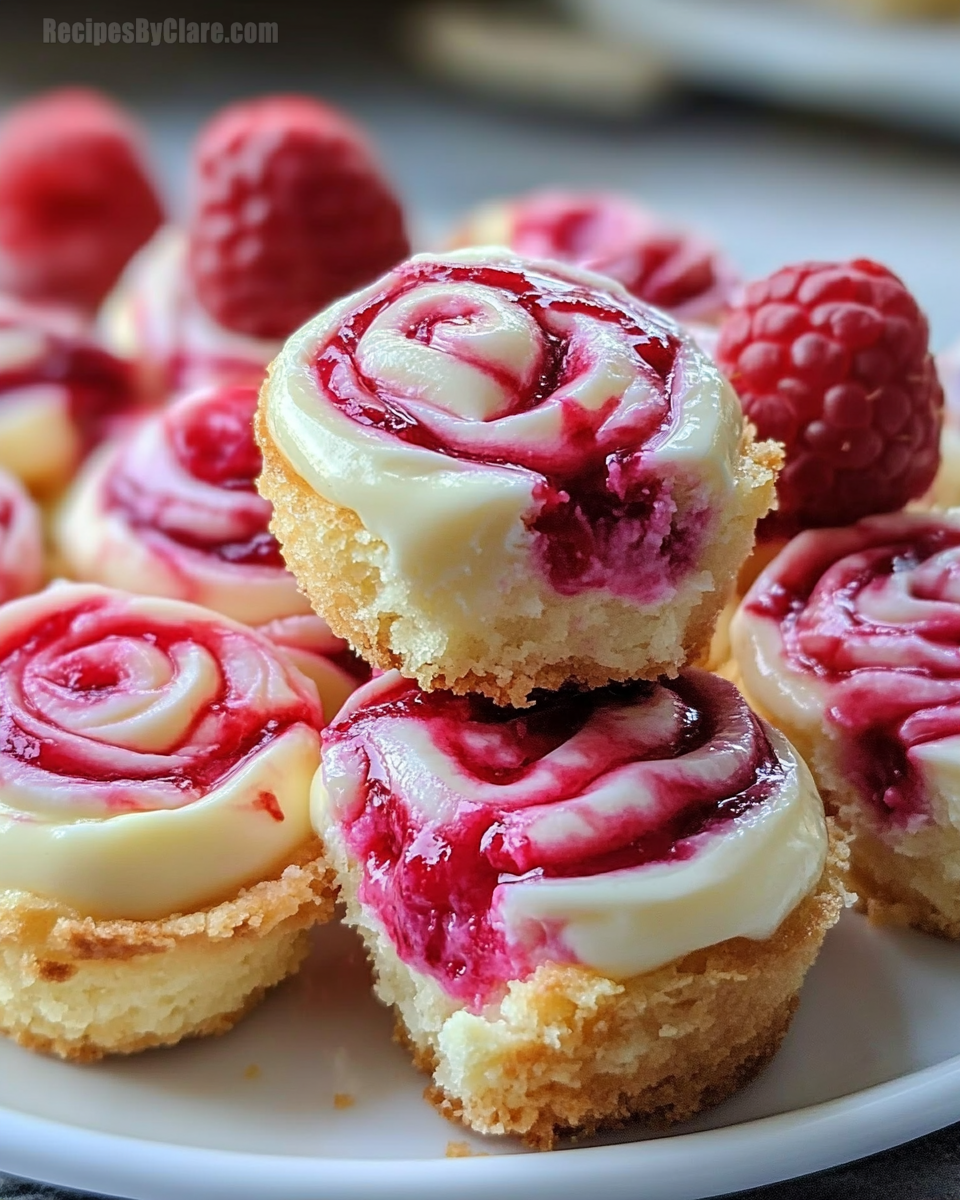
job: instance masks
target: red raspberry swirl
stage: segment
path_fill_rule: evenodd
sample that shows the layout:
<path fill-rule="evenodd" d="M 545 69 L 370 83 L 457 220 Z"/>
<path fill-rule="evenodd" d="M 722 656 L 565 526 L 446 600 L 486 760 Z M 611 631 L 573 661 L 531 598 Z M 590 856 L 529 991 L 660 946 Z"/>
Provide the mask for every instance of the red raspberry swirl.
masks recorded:
<path fill-rule="evenodd" d="M 62 389 L 66 411 L 79 437 L 82 451 L 87 452 L 115 429 L 118 419 L 128 415 L 138 401 L 131 366 L 96 344 L 73 315 L 64 311 L 21 303 L 9 297 L 0 297 L 0 423 L 5 403 L 21 401 L 26 389 L 55 387 Z"/>
<path fill-rule="evenodd" d="M 105 484 L 106 509 L 120 512 L 127 523 L 162 552 L 162 542 L 216 556 L 226 563 L 286 570 L 277 542 L 268 529 L 272 507 L 256 493 L 255 482 L 263 463 L 253 435 L 252 422 L 257 403 L 256 387 L 226 387 L 202 392 L 180 402 L 154 420 L 118 456 Z"/>
<path fill-rule="evenodd" d="M 675 463 L 657 463 L 656 450 L 682 417 L 687 347 L 669 321 L 618 291 L 608 291 L 554 265 L 548 270 L 529 265 L 442 262 L 414 259 L 389 274 L 382 288 L 350 311 L 316 355 L 315 371 L 321 397 L 358 424 L 435 453 L 481 465 L 513 468 L 533 474 L 535 508 L 528 520 L 541 564 L 555 591 L 569 595 L 600 588 L 646 603 L 658 601 L 695 560 L 711 520 L 709 498 L 698 502 L 700 479 Z M 408 363 L 395 348 L 398 341 L 430 349 L 429 377 L 407 372 Z M 485 397 L 477 415 L 470 410 L 472 396 Z M 512 357 L 501 352 L 504 339 L 512 346 Z"/>
<path fill-rule="evenodd" d="M 614 278 L 636 297 L 666 310 L 684 321 L 716 319 L 728 304 L 738 280 L 737 273 L 714 246 L 696 234 L 667 227 L 658 217 L 623 197 L 601 193 L 539 192 L 509 205 L 510 247 L 524 255 L 565 261 Z"/>
<path fill-rule="evenodd" d="M 922 749 L 960 734 L 960 512 L 945 513 L 901 513 L 868 518 L 848 528 L 807 532 L 797 537 L 759 579 L 743 603 L 747 614 L 776 622 L 786 663 L 823 692 L 827 730 L 840 740 L 842 769 L 852 785 L 880 818 L 904 825 L 928 818 Z"/>
<path fill-rule="evenodd" d="M 715 838 L 732 831 L 781 786 L 785 770 L 760 723 L 731 683 L 691 669 L 674 681 L 613 686 L 586 694 L 544 693 L 532 709 L 501 708 L 480 697 L 425 692 L 393 673 L 360 689 L 324 736 L 324 779 L 333 810 L 352 856 L 363 866 L 360 900 L 377 913 L 401 959 L 438 980 L 448 994 L 479 1008 L 510 980 L 527 976 L 544 960 L 576 961 L 562 944 L 563 930 L 540 928 L 539 941 L 512 936 L 502 917 L 510 888 L 539 880 L 592 877 L 692 859 Z"/>
<path fill-rule="evenodd" d="M 72 821 L 129 812 L 180 808 L 198 801 L 295 725 L 319 730 L 324 722 L 314 688 L 262 637 L 197 608 L 100 589 L 65 584 L 6 610 L 0 642 L 0 790 L 4 805 L 23 816 L 63 814 Z"/>

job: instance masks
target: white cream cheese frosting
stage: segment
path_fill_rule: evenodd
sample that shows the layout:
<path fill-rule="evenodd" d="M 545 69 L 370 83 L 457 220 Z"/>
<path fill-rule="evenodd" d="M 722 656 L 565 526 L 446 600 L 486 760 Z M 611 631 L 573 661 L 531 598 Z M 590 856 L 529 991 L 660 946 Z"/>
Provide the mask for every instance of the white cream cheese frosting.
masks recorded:
<path fill-rule="evenodd" d="M 766 940 L 818 882 L 825 866 L 828 840 L 822 805 L 807 768 L 784 737 L 754 716 L 731 684 L 705 672 L 687 671 L 676 684 L 643 684 L 545 700 L 539 709 L 500 710 L 480 700 L 422 693 L 392 672 L 355 693 L 325 737 L 324 766 L 314 785 L 312 809 L 316 831 L 343 850 L 360 879 L 359 895 L 408 963 L 437 977 L 447 991 L 472 1004 L 546 960 L 579 963 L 615 978 L 626 978 L 734 937 Z"/>
<path fill-rule="evenodd" d="M 731 643 L 747 696 L 831 771 L 832 779 L 860 797 L 863 817 L 882 838 L 894 842 L 933 823 L 960 826 L 960 508 L 939 513 L 905 512 L 869 518 L 846 528 L 809 531 L 795 538 L 754 582 L 731 623 Z"/>
<path fill-rule="evenodd" d="M 359 679 L 344 668 L 349 662 L 348 648 L 311 609 L 286 567 L 269 527 L 272 506 L 258 495 L 253 484 L 262 464 L 251 427 L 257 400 L 255 388 L 217 385 L 194 391 L 141 422 L 127 437 L 101 448 L 84 467 L 59 509 L 54 530 L 60 557 L 74 578 L 140 593 L 190 601 L 259 628 L 293 654 L 299 667 L 318 683 L 327 717 L 334 715 Z"/>
<path fill-rule="evenodd" d="M 419 588 L 454 612 L 483 612 L 515 574 L 540 570 L 535 551 L 550 488 L 560 507 L 567 504 L 579 471 L 610 470 L 599 503 L 639 502 L 648 478 L 664 485 L 663 511 L 672 533 L 708 540 L 735 493 L 743 427 L 739 404 L 718 370 L 675 323 L 635 300 L 611 280 L 569 267 L 519 258 L 506 250 L 488 247 L 414 258 L 375 284 L 333 306 L 291 336 L 272 368 L 263 398 L 269 436 L 297 474 L 322 498 L 356 513 L 366 530 L 386 547 L 386 571 L 399 587 Z M 622 586 L 622 573 L 610 568 L 602 586 Z M 630 493 L 637 472 L 645 477 Z"/>
<path fill-rule="evenodd" d="M 0 297 L 0 468 L 20 478 L 30 489 L 43 493 L 55 490 L 67 481 L 84 454 L 110 431 L 111 422 L 128 414 L 136 404 L 132 376 L 126 363 L 102 350 L 76 316 L 58 309 L 23 304 L 9 297 Z"/>
<path fill-rule="evenodd" d="M 315 688 L 266 638 L 197 606 L 90 586 L 59 584 L 0 610 L 0 890 L 32 892 L 97 918 L 151 919 L 193 910 L 230 897 L 242 886 L 266 877 L 311 837 L 308 796 L 319 762 L 322 718 Z"/>

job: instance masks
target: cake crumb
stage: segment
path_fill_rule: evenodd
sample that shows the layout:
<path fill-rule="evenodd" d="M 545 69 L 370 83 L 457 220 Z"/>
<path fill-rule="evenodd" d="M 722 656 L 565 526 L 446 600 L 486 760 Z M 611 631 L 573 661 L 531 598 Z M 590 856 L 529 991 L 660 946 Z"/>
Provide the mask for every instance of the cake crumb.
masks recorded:
<path fill-rule="evenodd" d="M 245 1079 L 251 1081 L 257 1080 L 261 1075 L 261 1068 L 256 1064 L 250 1064 L 245 1070 L 243 1074 Z"/>
<path fill-rule="evenodd" d="M 333 1100 L 333 1104 L 336 1109 L 346 1109 L 354 1106 L 356 1102 L 355 1097 L 348 1093 L 335 1093 Z"/>
<path fill-rule="evenodd" d="M 487 1157 L 487 1152 L 474 1150 L 467 1142 L 457 1141 L 448 1141 L 446 1147 L 445 1156 L 449 1158 Z"/>

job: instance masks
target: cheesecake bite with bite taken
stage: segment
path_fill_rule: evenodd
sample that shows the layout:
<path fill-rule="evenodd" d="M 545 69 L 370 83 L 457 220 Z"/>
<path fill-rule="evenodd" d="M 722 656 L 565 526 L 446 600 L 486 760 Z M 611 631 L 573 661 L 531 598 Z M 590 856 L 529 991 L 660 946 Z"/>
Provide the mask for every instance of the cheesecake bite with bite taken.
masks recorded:
<path fill-rule="evenodd" d="M 428 692 L 392 671 L 356 692 L 324 737 L 323 767 L 314 785 L 313 819 L 337 873 L 349 923 L 359 928 L 375 967 L 378 996 L 396 1009 L 399 1033 L 435 1082 L 429 1096 L 440 1109 L 481 1133 L 518 1134 L 535 1147 L 637 1118 L 662 1125 L 685 1119 L 744 1084 L 774 1054 L 788 1026 L 802 979 L 843 904 L 841 847 L 832 847 L 819 796 L 804 764 L 783 736 L 755 717 L 731 683 L 690 669 L 673 680 L 619 685 L 584 693 L 541 694 L 532 708 L 503 708 L 482 697 Z"/>
<path fill-rule="evenodd" d="M 845 528 L 808 531 L 795 538 L 752 585 L 732 623 L 731 636 L 739 677 L 749 701 L 788 735 L 809 763 L 826 803 L 850 838 L 852 885 L 876 920 L 908 924 L 956 939 L 960 933 L 960 509 L 938 513 L 909 512 L 872 517 Z"/>
<path fill-rule="evenodd" d="M 311 783 L 319 764 L 322 715 L 315 688 L 267 639 L 202 607 L 88 586 L 60 584 L 0 608 L 0 936 L 0 1031 L 28 1047 L 78 1061 L 172 1044 L 185 1037 L 225 1032 L 272 986 L 295 970 L 306 953 L 306 930 L 333 915 L 333 881 L 308 815 Z"/>
<path fill-rule="evenodd" d="M 138 360 L 148 389 L 163 396 L 209 382 L 257 383 L 287 335 L 327 304 L 372 279 L 409 253 L 402 211 L 363 132 L 339 112 L 305 95 L 276 95 L 238 102 L 220 111 L 202 131 L 195 146 L 190 184 L 191 200 L 185 229 L 165 227 L 135 260 L 103 313 L 103 324 L 114 346 Z"/>
<path fill-rule="evenodd" d="M 356 685 L 370 673 L 312 610 L 285 566 L 277 542 L 268 529 L 272 507 L 255 490 L 262 459 L 252 431 L 258 393 L 254 387 L 215 385 L 186 395 L 163 410 L 144 418 L 130 434 L 103 447 L 86 465 L 60 506 L 54 524 L 55 542 L 64 571 L 75 579 L 197 603 L 257 628 L 295 656 L 298 666 L 316 682 L 329 720 Z"/>
<path fill-rule="evenodd" d="M 771 498 L 780 450 L 770 443 L 755 443 L 731 388 L 681 328 L 607 279 L 562 264 L 523 259 L 505 250 L 489 248 L 414 257 L 366 289 L 331 307 L 290 337 L 262 389 L 258 431 L 265 457 L 260 490 L 274 505 L 274 528 L 289 566 L 319 613 L 373 665 L 398 668 L 426 688 L 482 692 L 499 702 L 523 705 L 533 690 L 571 683 L 588 686 L 673 671 L 705 645 Z"/>

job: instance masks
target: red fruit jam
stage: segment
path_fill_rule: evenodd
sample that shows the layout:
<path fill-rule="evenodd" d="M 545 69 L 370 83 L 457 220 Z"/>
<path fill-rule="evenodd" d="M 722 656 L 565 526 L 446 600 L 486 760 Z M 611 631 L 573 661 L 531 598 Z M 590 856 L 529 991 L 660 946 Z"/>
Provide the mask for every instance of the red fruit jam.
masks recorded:
<path fill-rule="evenodd" d="M 747 598 L 747 611 L 778 623 L 788 662 L 796 670 L 810 673 L 829 687 L 826 721 L 842 747 L 841 768 L 856 791 L 879 818 L 903 825 L 928 818 L 928 800 L 919 748 L 960 734 L 960 527 L 926 514 L 894 514 L 866 520 L 847 529 L 805 533 L 785 554 L 786 562 L 769 582 L 760 581 Z"/>
<path fill-rule="evenodd" d="M 10 302 L 0 312 L 0 330 L 22 331 L 39 337 L 37 356 L 6 369 L 0 368 L 0 403 L 21 389 L 44 385 L 54 385 L 63 389 L 69 416 L 80 438 L 82 451 L 86 453 L 112 431 L 117 418 L 127 415 L 137 403 L 132 370 L 128 364 L 95 345 L 59 329 L 60 318 L 48 320 L 43 310 L 14 305 Z"/>
<path fill-rule="evenodd" d="M 537 965 L 527 949 L 511 943 L 499 915 L 503 889 L 551 878 L 588 877 L 687 860 L 697 853 L 706 835 L 719 833 L 774 793 L 785 773 L 762 727 L 731 684 L 703 672 L 690 671 L 674 681 L 613 686 L 589 693 L 546 693 L 529 709 L 502 708 L 481 697 L 422 692 L 410 681 L 373 682 L 371 699 L 352 702 L 340 720 L 324 732 L 324 777 L 332 796 L 346 791 L 351 800 L 338 811 L 347 844 L 362 867 L 361 901 L 375 911 L 402 960 L 438 980 L 450 995 L 479 1009 L 511 980 L 529 975 Z M 603 788 L 615 788 L 629 771 L 638 771 L 636 786 L 625 789 L 632 801 L 615 807 L 593 800 Z M 558 840 L 550 819 L 566 819 L 567 833 Z M 710 754 L 711 770 L 698 772 L 695 755 Z M 414 729 L 418 751 L 409 748 Z"/>
<path fill-rule="evenodd" d="M 222 519 L 210 519 L 191 487 L 188 492 L 180 478 L 158 461 L 149 477 L 121 454 L 106 484 L 106 506 L 123 511 L 125 521 L 148 537 L 152 532 L 177 545 L 217 557 L 229 563 L 284 570 L 285 566 L 278 543 L 268 529 L 271 506 L 257 495 L 255 481 L 262 467 L 262 458 L 254 438 L 253 421 L 258 395 L 254 388 L 238 387 L 211 390 L 202 401 L 176 405 L 162 418 L 174 462 L 187 477 L 237 495 L 230 513 L 229 531 L 225 533 Z M 190 521 L 184 520 L 184 508 L 192 503 L 197 507 Z"/>
<path fill-rule="evenodd" d="M 131 610 L 110 593 L 72 603 L 26 627 L 22 621 L 0 644 L 0 779 L 13 782 L 22 774 L 47 777 L 52 797 L 63 793 L 64 782 L 96 784 L 100 803 L 114 810 L 133 811 L 157 806 L 178 807 L 202 798 L 224 778 L 242 767 L 246 760 L 299 723 L 319 730 L 324 723 L 317 699 L 306 686 L 267 708 L 249 696 L 249 656 L 270 654 L 268 646 L 231 626 L 153 618 Z M 153 680 L 144 685 L 140 665 L 145 654 L 166 656 L 171 666 L 168 687 L 174 690 L 182 669 L 182 647 L 201 645 L 219 671 L 216 692 L 199 706 L 188 726 L 166 746 L 138 748 L 125 740 L 111 746 L 98 735 L 86 736 L 83 714 L 121 694 L 139 695 L 144 703 L 163 704 L 163 687 Z"/>
<path fill-rule="evenodd" d="M 697 480 L 676 467 L 669 472 L 652 460 L 652 451 L 670 429 L 683 388 L 681 342 L 654 314 L 621 305 L 614 296 L 588 287 L 573 279 L 509 267 L 412 262 L 397 268 L 386 287 L 353 312 L 319 351 L 315 366 L 321 393 L 353 420 L 432 452 L 483 465 L 517 468 L 535 474 L 535 509 L 528 520 L 542 567 L 555 590 L 566 595 L 601 588 L 646 604 L 662 601 L 696 559 L 711 520 L 708 501 L 696 504 Z M 474 357 L 462 345 L 451 346 L 442 331 L 470 321 L 474 305 L 467 296 L 456 313 L 447 306 L 433 318 L 420 317 L 404 332 L 408 338 L 434 346 L 491 378 L 506 396 L 502 410 L 485 428 L 551 400 L 561 404 L 562 436 L 557 447 L 512 444 L 507 436 L 480 444 L 471 439 L 470 422 L 459 423 L 458 433 L 442 438 L 408 409 L 403 400 L 360 372 L 357 348 L 373 321 L 393 304 L 422 285 L 437 283 L 481 285 L 504 295 L 539 327 L 539 365 L 524 384 L 504 369 Z M 622 397 L 613 394 L 607 404 L 590 409 L 559 393 L 591 368 L 581 342 L 576 350 L 550 324 L 571 316 L 618 329 L 633 349 L 637 379 L 646 386 L 643 399 L 611 421 Z M 682 514 L 675 497 L 681 489 L 686 498 Z"/>

